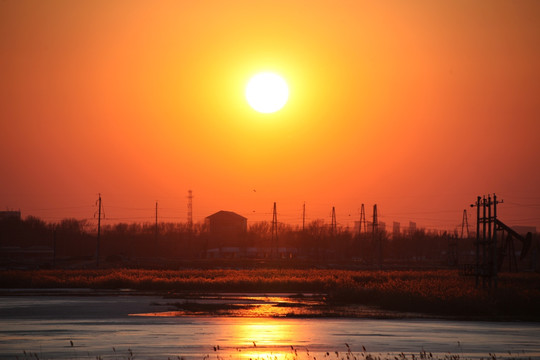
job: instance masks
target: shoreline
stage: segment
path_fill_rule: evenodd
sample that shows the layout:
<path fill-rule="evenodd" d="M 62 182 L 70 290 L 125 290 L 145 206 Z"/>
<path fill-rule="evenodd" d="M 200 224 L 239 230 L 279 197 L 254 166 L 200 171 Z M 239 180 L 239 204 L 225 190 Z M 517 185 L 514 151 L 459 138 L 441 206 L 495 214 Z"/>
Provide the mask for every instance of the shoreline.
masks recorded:
<path fill-rule="evenodd" d="M 161 299 L 148 305 L 161 307 L 164 311 L 154 311 L 128 315 L 146 317 L 222 317 L 304 319 L 364 319 L 375 320 L 379 319 L 388 320 L 431 320 L 496 322 L 539 323 L 540 320 L 519 318 L 510 316 L 483 316 L 451 315 L 404 311 L 398 311 L 370 305 L 356 304 L 332 304 L 324 303 L 324 299 L 328 294 L 303 293 L 243 292 L 220 293 L 206 292 L 185 292 L 177 293 L 129 289 L 57 288 L 13 288 L 9 289 L 0 289 L 0 297 L 78 297 L 82 298 L 99 297 L 155 297 Z M 268 310 L 264 313 L 253 311 L 253 307 L 273 307 L 281 311 L 275 312 Z M 297 300 L 311 300 L 315 297 L 319 301 L 315 304 L 307 304 Z"/>
<path fill-rule="evenodd" d="M 224 269 L 206 270 L 194 269 L 188 270 L 100 269 L 60 270 L 8 271 L 0 272 L 0 292 L 7 295 L 20 294 L 76 294 L 80 296 L 140 294 L 172 298 L 176 297 L 193 299 L 197 297 L 221 294 L 247 294 L 252 296 L 258 294 L 285 294 L 291 299 L 278 304 L 260 310 L 268 316 L 280 316 L 373 317 L 407 317 L 426 318 L 507 321 L 540 321 L 540 274 L 530 273 L 506 273 L 501 275 L 496 289 L 474 287 L 474 280 L 460 275 L 458 271 L 443 270 L 437 271 L 381 271 L 265 269 L 245 270 Z M 208 306 L 204 308 L 180 308 L 187 316 L 191 313 L 229 315 L 238 309 Z M 318 294 L 317 304 L 310 303 L 301 312 L 300 300 L 307 301 L 309 294 Z"/>

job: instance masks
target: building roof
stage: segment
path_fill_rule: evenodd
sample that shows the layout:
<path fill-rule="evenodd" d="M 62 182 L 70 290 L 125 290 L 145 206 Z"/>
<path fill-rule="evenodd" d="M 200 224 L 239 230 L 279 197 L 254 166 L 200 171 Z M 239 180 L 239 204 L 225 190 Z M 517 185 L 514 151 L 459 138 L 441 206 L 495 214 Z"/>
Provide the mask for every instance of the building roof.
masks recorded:
<path fill-rule="evenodd" d="M 246 220 L 248 219 L 234 212 L 221 210 L 211 215 L 207 216 L 208 219 L 217 218 L 223 218 L 238 219 L 242 219 Z"/>

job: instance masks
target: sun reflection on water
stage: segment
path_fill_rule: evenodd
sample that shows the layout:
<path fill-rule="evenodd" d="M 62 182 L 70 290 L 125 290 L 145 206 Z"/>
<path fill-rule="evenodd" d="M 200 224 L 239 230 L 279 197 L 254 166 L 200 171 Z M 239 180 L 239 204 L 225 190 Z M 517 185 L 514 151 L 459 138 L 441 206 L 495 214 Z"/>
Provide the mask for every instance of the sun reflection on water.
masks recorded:
<path fill-rule="evenodd" d="M 236 318 L 230 322 L 225 331 L 219 336 L 220 346 L 217 355 L 233 351 L 232 358 L 244 360 L 297 360 L 301 358 L 299 355 L 305 352 L 299 343 L 299 333 L 304 341 L 310 338 L 309 331 L 296 320 L 291 321 L 282 319 L 268 318 L 256 317 L 258 318 Z"/>
<path fill-rule="evenodd" d="M 240 323 L 235 324 L 231 330 L 234 334 L 234 338 L 236 339 L 237 353 L 239 359 L 266 360 L 286 360 L 295 358 L 292 343 L 294 343 L 294 336 L 299 330 L 295 323 L 279 321 L 275 319 L 263 318 L 254 319 L 252 318 Z M 265 309 L 257 309 L 263 311 Z"/>
<path fill-rule="evenodd" d="M 259 319 L 246 319 L 246 322 L 236 324 L 232 329 L 237 340 L 239 348 L 247 348 L 251 350 L 272 348 L 280 348 L 289 345 L 293 340 L 294 326 L 288 322 L 281 322 L 273 319 L 261 318 Z"/>

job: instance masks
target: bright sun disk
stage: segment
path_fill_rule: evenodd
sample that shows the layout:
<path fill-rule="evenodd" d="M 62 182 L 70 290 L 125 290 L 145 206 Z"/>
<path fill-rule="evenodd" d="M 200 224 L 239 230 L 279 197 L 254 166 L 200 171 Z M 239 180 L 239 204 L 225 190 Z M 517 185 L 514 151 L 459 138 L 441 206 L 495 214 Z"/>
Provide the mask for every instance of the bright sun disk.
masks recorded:
<path fill-rule="evenodd" d="M 283 78 L 275 73 L 267 72 L 263 72 L 255 75 L 250 79 L 246 87 L 245 93 L 246 99 L 250 106 L 255 110 L 262 113 L 272 113 L 281 109 L 287 102 L 289 95 L 289 90 L 287 84 Z"/>

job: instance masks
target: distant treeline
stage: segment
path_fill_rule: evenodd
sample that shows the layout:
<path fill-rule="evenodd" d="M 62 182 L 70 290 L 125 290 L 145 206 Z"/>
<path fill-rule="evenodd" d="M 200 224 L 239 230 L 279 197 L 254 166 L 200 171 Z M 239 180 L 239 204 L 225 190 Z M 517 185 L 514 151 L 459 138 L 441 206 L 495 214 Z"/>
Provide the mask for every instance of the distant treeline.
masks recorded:
<path fill-rule="evenodd" d="M 101 225 L 99 251 L 101 264 L 129 266 L 140 264 L 172 260 L 201 260 L 208 259 L 228 261 L 233 258 L 239 261 L 243 259 L 255 259 L 278 260 L 285 263 L 339 264 L 370 268 L 376 268 L 382 264 L 386 266 L 447 267 L 474 262 L 475 242 L 472 238 L 459 238 L 455 234 L 427 232 L 421 229 L 395 236 L 383 231 L 376 233 L 357 233 L 345 228 L 333 229 L 320 219 L 306 224 L 305 228 L 279 223 L 277 237 L 272 235 L 271 222 L 259 222 L 251 224 L 245 233 L 229 237 L 212 234 L 205 223 L 193 224 L 192 229 L 186 223 L 122 223 Z M 66 219 L 56 223 L 48 223 L 36 217 L 30 216 L 24 219 L 7 219 L 0 221 L 0 259 L 3 267 L 15 266 L 18 262 L 38 266 L 51 265 L 61 265 L 76 260 L 89 262 L 95 258 L 98 248 L 96 225 L 85 220 Z M 538 244 L 538 237 L 533 240 Z M 521 249 L 518 243 L 516 249 Z"/>

